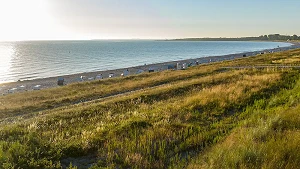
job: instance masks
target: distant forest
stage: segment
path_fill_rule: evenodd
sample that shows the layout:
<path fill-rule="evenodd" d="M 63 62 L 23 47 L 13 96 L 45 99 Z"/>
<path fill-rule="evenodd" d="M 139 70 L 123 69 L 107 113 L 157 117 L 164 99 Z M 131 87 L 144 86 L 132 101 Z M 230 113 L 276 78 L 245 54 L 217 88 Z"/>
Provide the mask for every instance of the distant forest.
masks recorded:
<path fill-rule="evenodd" d="M 269 34 L 271 35 L 262 35 L 258 37 L 249 37 L 231 38 L 222 38 L 224 37 L 216 38 L 192 38 L 176 39 L 170 40 L 173 41 L 285 41 L 300 40 L 300 36 L 294 35 L 291 36 L 287 35 L 273 34 Z"/>

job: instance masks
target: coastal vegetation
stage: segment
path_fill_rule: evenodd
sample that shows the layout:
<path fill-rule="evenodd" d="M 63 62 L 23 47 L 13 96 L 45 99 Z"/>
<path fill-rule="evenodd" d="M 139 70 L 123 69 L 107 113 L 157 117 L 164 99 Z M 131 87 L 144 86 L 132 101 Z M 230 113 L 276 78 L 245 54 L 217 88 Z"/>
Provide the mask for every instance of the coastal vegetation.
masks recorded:
<path fill-rule="evenodd" d="M 287 68 L 276 68 L 276 65 L 299 65 L 300 59 L 300 49 L 269 54 L 265 54 L 233 60 L 190 67 L 185 70 L 155 72 L 90 82 L 76 83 L 61 87 L 0 96 L 0 168 L 130 168 L 298 168 L 300 164 L 300 74 L 299 70 L 291 67 Z M 256 65 L 264 65 L 267 67 L 256 69 Z M 242 69 L 229 68 L 238 66 Z"/>
<path fill-rule="evenodd" d="M 285 35 L 275 34 L 271 34 L 269 35 L 263 35 L 256 37 L 247 37 L 229 38 L 224 37 L 216 38 L 189 38 L 177 39 L 173 39 L 176 41 L 298 41 L 300 40 L 300 36 L 296 35 Z"/>

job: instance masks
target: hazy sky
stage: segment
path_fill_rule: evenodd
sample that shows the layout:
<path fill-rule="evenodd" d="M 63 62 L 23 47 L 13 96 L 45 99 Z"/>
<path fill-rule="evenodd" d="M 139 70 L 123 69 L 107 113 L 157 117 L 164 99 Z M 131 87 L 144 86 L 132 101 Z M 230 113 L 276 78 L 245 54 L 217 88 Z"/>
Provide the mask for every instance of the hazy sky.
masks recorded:
<path fill-rule="evenodd" d="M 135 38 L 150 39 L 195 37 L 226 37 L 257 36 L 263 34 L 277 33 L 290 35 L 296 34 L 300 35 L 300 1 L 298 0 L 0 0 L 0 40 L 26 40 L 49 39 L 127 39 Z"/>

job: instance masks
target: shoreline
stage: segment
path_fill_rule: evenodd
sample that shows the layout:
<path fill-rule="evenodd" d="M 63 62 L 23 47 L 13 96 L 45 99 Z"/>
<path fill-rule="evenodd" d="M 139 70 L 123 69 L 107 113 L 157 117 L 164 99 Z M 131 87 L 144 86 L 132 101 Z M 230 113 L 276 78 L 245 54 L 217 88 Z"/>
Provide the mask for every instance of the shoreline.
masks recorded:
<path fill-rule="evenodd" d="M 32 90 L 38 90 L 42 89 L 59 87 L 57 83 L 59 77 L 64 77 L 64 85 L 66 85 L 82 81 L 81 76 L 87 77 L 84 81 L 93 81 L 97 75 L 102 74 L 103 79 L 107 79 L 112 72 L 115 75 L 112 77 L 120 77 L 122 73 L 130 75 L 137 74 L 144 72 L 148 72 L 150 69 L 156 72 L 159 71 L 163 71 L 169 69 L 174 69 L 175 65 L 179 64 L 181 68 L 185 67 L 189 64 L 193 67 L 198 61 L 199 65 L 204 64 L 229 60 L 233 60 L 239 58 L 245 57 L 254 56 L 258 54 L 271 52 L 277 52 L 300 48 L 300 43 L 292 42 L 288 42 L 292 44 L 291 46 L 271 49 L 267 49 L 259 51 L 238 53 L 225 55 L 215 56 L 210 56 L 206 57 L 189 59 L 172 61 L 167 62 L 155 63 L 147 65 L 143 65 L 125 68 L 92 72 L 86 72 L 74 74 L 59 76 L 45 78 L 39 79 L 27 80 L 14 82 L 2 83 L 0 85 L 0 95 L 4 95 L 12 93 L 24 92 Z"/>

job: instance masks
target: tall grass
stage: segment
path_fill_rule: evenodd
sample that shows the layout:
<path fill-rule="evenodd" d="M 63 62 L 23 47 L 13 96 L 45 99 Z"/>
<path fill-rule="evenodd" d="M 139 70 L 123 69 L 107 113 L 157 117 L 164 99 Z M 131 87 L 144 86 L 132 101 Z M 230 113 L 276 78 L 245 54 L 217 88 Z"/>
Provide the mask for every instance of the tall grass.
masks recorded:
<path fill-rule="evenodd" d="M 300 107 L 299 103 L 300 99 L 299 95 L 300 87 L 300 80 L 298 79 L 296 85 L 288 90 L 283 90 L 269 100 L 262 100 L 258 101 L 252 106 L 250 106 L 242 113 L 243 117 L 246 113 L 249 117 L 242 121 L 240 121 L 238 126 L 224 141 L 213 147 L 207 149 L 196 158 L 194 160 L 189 166 L 189 168 L 298 168 L 300 164 L 299 156 L 300 158 L 300 133 L 299 129 L 300 123 Z"/>
<path fill-rule="evenodd" d="M 61 88 L 51 89 L 34 92 L 23 93 L 0 97 L 1 102 L 6 106 L 1 107 L 0 142 L 0 168 L 75 168 L 78 161 L 94 164 L 83 167 L 99 168 L 103 167 L 114 168 L 255 168 L 275 168 L 285 167 L 292 168 L 299 164 L 298 127 L 299 120 L 298 115 L 300 83 L 298 70 L 281 70 L 275 69 L 253 70 L 231 70 L 225 71 L 220 68 L 227 65 L 260 64 L 268 64 L 275 60 L 299 56 L 300 49 L 283 53 L 263 55 L 226 62 L 194 67 L 184 71 L 169 71 L 94 82 L 75 84 Z M 20 115 L 29 115 L 25 119 L 16 119 Z M 92 101 L 77 104 L 79 99 Z M 47 102 L 56 101 L 53 106 Z M 286 149 L 280 147 L 285 144 Z M 84 91 L 74 92 L 80 89 Z"/>

